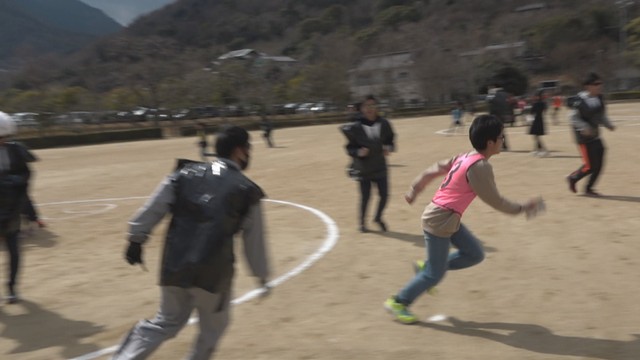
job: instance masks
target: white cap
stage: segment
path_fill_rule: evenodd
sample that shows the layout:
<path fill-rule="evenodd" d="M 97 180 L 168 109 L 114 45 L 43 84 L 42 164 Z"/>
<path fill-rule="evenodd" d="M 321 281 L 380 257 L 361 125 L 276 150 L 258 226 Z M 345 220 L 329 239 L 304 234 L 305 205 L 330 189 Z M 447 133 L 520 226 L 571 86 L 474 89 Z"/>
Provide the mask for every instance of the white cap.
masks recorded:
<path fill-rule="evenodd" d="M 16 132 L 16 125 L 13 119 L 7 114 L 3 112 L 0 112 L 0 137 L 3 137 L 15 134 Z"/>

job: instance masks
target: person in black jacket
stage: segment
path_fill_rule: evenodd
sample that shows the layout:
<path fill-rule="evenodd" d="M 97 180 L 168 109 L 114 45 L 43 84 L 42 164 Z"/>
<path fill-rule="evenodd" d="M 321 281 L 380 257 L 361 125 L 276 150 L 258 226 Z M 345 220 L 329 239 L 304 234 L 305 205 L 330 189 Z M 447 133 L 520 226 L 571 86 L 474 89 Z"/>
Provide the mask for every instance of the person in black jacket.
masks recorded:
<path fill-rule="evenodd" d="M 579 180 L 589 175 L 589 179 L 585 188 L 585 195 L 590 196 L 601 196 L 593 188 L 600 174 L 603 164 L 605 148 L 599 134 L 599 130 L 600 124 L 613 131 L 615 127 L 607 117 L 604 99 L 602 93 L 603 82 L 600 76 L 595 73 L 590 73 L 583 83 L 585 90 L 569 100 L 568 104 L 573 108 L 573 113 L 570 118 L 576 140 L 584 163 L 575 171 L 567 177 L 570 192 L 577 193 L 576 185 Z"/>
<path fill-rule="evenodd" d="M 162 182 L 152 197 L 129 223 L 130 227 L 125 258 L 131 265 L 142 264 L 142 246 L 147 240 L 152 230 L 167 213 L 171 213 L 171 221 L 166 235 L 160 274 L 161 298 L 160 309 L 154 319 L 140 321 L 125 338 L 112 359 L 146 359 L 166 340 L 175 336 L 186 324 L 193 310 L 198 309 L 200 332 L 188 359 L 209 359 L 213 354 L 219 340 L 229 323 L 229 311 L 232 298 L 231 289 L 234 272 L 234 234 L 242 232 L 243 248 L 252 273 L 258 278 L 263 294 L 268 294 L 269 288 L 268 282 L 269 270 L 260 201 L 265 195 L 260 188 L 243 174 L 249 163 L 251 147 L 247 131 L 237 126 L 228 126 L 218 133 L 215 148 L 218 159 L 212 162 L 200 162 L 179 160 L 178 169 Z"/>
<path fill-rule="evenodd" d="M 360 112 L 354 115 L 354 121 L 342 126 L 341 129 L 348 141 L 346 148 L 348 154 L 352 159 L 349 171 L 350 176 L 359 182 L 360 193 L 361 197 L 359 213 L 359 231 L 368 232 L 365 219 L 369 202 L 372 182 L 376 184 L 380 198 L 374 219 L 382 231 L 387 231 L 387 226 L 382 217 L 388 198 L 388 170 L 386 158 L 391 152 L 395 151 L 395 134 L 389 121 L 377 114 L 377 101 L 373 95 L 368 95 L 360 105 Z"/>
<path fill-rule="evenodd" d="M 16 288 L 20 261 L 19 235 L 21 219 L 21 213 L 27 199 L 27 188 L 31 172 L 28 165 L 28 150 L 19 143 L 8 140 L 16 131 L 15 123 L 8 114 L 0 112 L 0 241 L 5 242 L 9 253 L 9 279 L 7 283 L 8 293 L 6 299 L 8 303 L 15 303 L 19 301 Z"/>
<path fill-rule="evenodd" d="M 544 157 L 549 154 L 542 142 L 541 136 L 545 135 L 545 131 L 544 114 L 548 108 L 544 96 L 544 90 L 539 90 L 535 97 L 530 111 L 534 118 L 529 130 L 529 134 L 534 136 L 534 149 L 531 155 Z"/>
<path fill-rule="evenodd" d="M 500 85 L 496 83 L 489 88 L 486 100 L 488 103 L 489 114 L 495 116 L 505 124 L 509 123 L 513 126 L 514 121 L 513 110 L 513 105 L 510 101 L 510 96 Z M 502 151 L 508 151 L 508 145 L 507 145 L 506 136 L 502 146 Z"/>

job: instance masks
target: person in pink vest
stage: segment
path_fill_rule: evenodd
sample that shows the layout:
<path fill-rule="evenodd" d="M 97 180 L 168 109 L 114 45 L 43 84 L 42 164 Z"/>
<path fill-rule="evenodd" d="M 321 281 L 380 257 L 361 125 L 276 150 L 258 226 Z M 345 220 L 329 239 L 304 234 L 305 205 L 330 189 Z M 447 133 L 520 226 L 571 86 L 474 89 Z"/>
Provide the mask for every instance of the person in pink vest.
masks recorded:
<path fill-rule="evenodd" d="M 495 209 L 505 213 L 515 215 L 524 213 L 529 217 L 535 216 L 543 207 L 544 203 L 540 197 L 521 203 L 506 199 L 499 193 L 495 183 L 492 167 L 488 160 L 501 152 L 504 139 L 504 123 L 494 115 L 481 115 L 474 119 L 469 129 L 470 142 L 475 150 L 435 163 L 415 178 L 405 196 L 407 203 L 412 204 L 428 183 L 439 177 L 446 175 L 431 201 L 426 207 L 422 215 L 422 223 L 428 256 L 428 260 L 415 262 L 416 276 L 399 292 L 385 301 L 384 306 L 399 322 L 409 324 L 417 322 L 417 317 L 409 311 L 409 307 L 421 294 L 434 288 L 443 278 L 447 270 L 457 270 L 467 268 L 480 263 L 484 258 L 484 252 L 480 242 L 461 222 L 462 215 L 476 196 Z M 458 251 L 449 253 L 450 245 L 454 246 Z"/>

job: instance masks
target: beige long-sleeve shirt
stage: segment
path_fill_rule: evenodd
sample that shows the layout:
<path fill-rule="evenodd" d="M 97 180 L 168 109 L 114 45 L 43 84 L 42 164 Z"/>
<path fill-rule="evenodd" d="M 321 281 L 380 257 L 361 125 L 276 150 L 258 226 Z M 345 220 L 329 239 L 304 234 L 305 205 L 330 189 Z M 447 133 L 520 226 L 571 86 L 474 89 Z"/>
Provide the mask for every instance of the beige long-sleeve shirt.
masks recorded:
<path fill-rule="evenodd" d="M 492 167 L 490 163 L 486 160 L 480 160 L 469 167 L 466 175 L 470 186 L 479 198 L 490 206 L 499 211 L 509 214 L 518 214 L 523 211 L 524 205 L 507 199 L 500 194 L 497 188 Z M 425 208 L 422 215 L 422 224 L 424 230 L 434 235 L 442 237 L 449 237 L 459 229 L 461 220 L 461 215 L 430 202 Z M 421 192 L 427 184 L 437 177 L 442 176 L 447 174 L 451 168 L 456 157 L 439 161 L 428 168 L 412 182 L 411 188 L 417 193 Z"/>

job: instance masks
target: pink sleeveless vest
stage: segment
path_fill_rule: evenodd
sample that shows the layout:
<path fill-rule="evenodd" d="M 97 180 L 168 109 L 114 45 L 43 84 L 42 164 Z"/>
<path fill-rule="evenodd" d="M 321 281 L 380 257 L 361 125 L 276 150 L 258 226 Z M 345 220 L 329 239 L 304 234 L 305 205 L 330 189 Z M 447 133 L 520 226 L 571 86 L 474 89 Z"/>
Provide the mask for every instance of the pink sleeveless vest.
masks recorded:
<path fill-rule="evenodd" d="M 484 159 L 484 156 L 478 153 L 472 154 L 468 153 L 459 155 L 455 160 L 451 169 L 443 181 L 440 187 L 433 197 L 432 202 L 440 207 L 448 209 L 457 213 L 461 216 L 476 196 L 469 184 L 466 175 L 469 167 L 479 161 Z"/>

